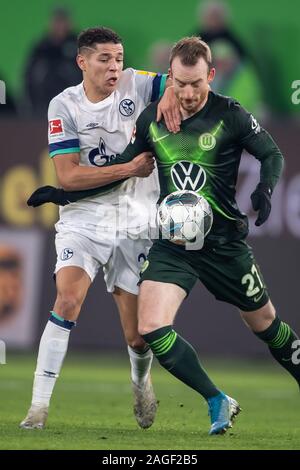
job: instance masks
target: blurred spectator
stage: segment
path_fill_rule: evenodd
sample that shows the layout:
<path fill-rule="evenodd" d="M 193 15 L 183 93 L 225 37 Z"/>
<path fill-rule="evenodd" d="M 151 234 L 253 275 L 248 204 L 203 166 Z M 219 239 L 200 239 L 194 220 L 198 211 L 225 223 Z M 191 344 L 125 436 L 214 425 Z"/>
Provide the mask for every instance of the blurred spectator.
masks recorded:
<path fill-rule="evenodd" d="M 149 70 L 152 70 L 154 72 L 167 73 L 169 66 L 169 60 L 171 49 L 173 45 L 170 41 L 161 40 L 152 44 L 149 50 L 149 60 L 148 58 L 149 66 Z"/>
<path fill-rule="evenodd" d="M 62 8 L 56 8 L 50 17 L 49 30 L 47 34 L 34 48 L 28 60 L 25 75 L 25 103 L 26 111 L 33 115 L 46 115 L 49 102 L 52 98 L 66 88 L 77 84 L 82 80 L 81 73 L 76 63 L 77 43 L 77 39 L 76 35 L 73 31 L 73 27 L 70 15 L 68 11 Z"/>
<path fill-rule="evenodd" d="M 228 8 L 222 1 L 208 1 L 206 2 L 201 2 L 199 6 L 199 29 L 196 34 L 209 44 L 212 52 L 213 64 L 216 68 L 216 76 L 211 85 L 212 90 L 216 92 L 227 96 L 231 96 L 238 100 L 244 107 L 255 114 L 260 119 L 264 119 L 267 110 L 263 104 L 263 92 L 260 78 L 258 76 L 252 56 L 244 47 L 242 43 L 231 30 L 229 22 L 230 17 Z"/>
<path fill-rule="evenodd" d="M 214 42 L 221 40 L 232 46 L 239 60 L 244 60 L 249 58 L 248 53 L 241 42 L 231 30 L 229 22 L 230 17 L 228 8 L 222 1 L 207 1 L 203 2 L 200 2 L 198 9 L 198 25 L 199 29 L 196 31 L 195 35 L 199 36 L 212 47 Z"/>
<path fill-rule="evenodd" d="M 258 119 L 264 119 L 266 111 L 263 102 L 263 92 L 261 82 L 252 63 L 248 60 L 241 61 L 236 50 L 228 43 L 219 39 L 219 41 L 214 41 L 211 47 L 214 67 L 216 67 L 216 75 L 214 80 L 211 85 L 212 90 L 227 96 L 233 97 L 237 100 L 247 109 L 255 114 Z"/>

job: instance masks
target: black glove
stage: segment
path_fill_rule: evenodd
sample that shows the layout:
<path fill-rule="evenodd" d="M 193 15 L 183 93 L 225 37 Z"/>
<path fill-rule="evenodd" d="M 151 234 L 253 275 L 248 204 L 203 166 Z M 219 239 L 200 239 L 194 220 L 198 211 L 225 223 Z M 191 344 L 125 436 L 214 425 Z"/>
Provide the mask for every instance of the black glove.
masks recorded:
<path fill-rule="evenodd" d="M 259 183 L 254 191 L 251 195 L 252 206 L 255 211 L 258 211 L 258 216 L 256 222 L 255 220 L 255 225 L 258 226 L 262 225 L 268 218 L 270 214 L 271 210 L 271 201 L 272 189 L 267 185 L 263 183 Z"/>
<path fill-rule="evenodd" d="M 65 191 L 62 189 L 56 188 L 52 186 L 44 186 L 40 188 L 33 192 L 33 193 L 27 201 L 27 205 L 30 206 L 37 207 L 45 203 L 51 202 L 63 206 L 71 202 L 67 199 Z"/>

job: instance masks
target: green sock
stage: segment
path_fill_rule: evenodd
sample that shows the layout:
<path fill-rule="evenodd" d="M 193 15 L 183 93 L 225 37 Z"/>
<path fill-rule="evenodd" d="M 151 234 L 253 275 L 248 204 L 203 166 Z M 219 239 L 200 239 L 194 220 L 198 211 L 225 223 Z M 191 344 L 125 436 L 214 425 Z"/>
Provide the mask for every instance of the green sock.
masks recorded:
<path fill-rule="evenodd" d="M 255 333 L 258 337 L 268 344 L 269 349 L 272 355 L 282 367 L 283 367 L 294 377 L 300 387 L 300 367 L 299 354 L 297 354 L 297 347 L 299 350 L 300 344 L 295 343 L 299 338 L 291 328 L 286 323 L 282 322 L 277 315 L 272 323 L 265 331 L 261 332 Z"/>
<path fill-rule="evenodd" d="M 156 330 L 150 333 L 143 335 L 144 340 L 148 343 L 154 354 L 162 366 L 177 378 L 201 394 L 206 399 L 210 398 L 219 394 L 221 392 L 215 386 L 209 378 L 199 361 L 196 353 L 192 346 L 182 338 L 173 330 L 172 325 L 169 325 Z"/>

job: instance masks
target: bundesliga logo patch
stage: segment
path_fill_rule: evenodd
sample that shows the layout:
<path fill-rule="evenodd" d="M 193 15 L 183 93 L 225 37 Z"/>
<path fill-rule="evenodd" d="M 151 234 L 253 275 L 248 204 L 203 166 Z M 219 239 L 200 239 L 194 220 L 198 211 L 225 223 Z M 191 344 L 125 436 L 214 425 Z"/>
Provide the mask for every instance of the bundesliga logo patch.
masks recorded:
<path fill-rule="evenodd" d="M 49 121 L 49 135 L 57 137 L 64 136 L 63 122 L 62 119 L 54 119 Z"/>

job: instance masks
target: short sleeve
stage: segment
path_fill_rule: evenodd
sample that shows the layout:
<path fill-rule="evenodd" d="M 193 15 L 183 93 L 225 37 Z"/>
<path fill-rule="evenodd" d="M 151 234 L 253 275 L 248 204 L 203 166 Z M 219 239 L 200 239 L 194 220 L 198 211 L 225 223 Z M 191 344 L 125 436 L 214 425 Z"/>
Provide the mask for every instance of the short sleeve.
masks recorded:
<path fill-rule="evenodd" d="M 48 121 L 49 123 L 48 132 L 49 154 L 51 158 L 59 154 L 63 154 L 80 152 L 80 148 L 78 134 L 75 123 L 65 103 L 60 98 L 56 97 L 50 101 L 48 112 Z"/>
<path fill-rule="evenodd" d="M 137 92 L 142 99 L 146 105 L 158 99 L 163 95 L 165 88 L 167 78 L 166 74 L 155 73 L 151 72 L 138 70 L 134 70 L 135 81 L 137 89 Z"/>

